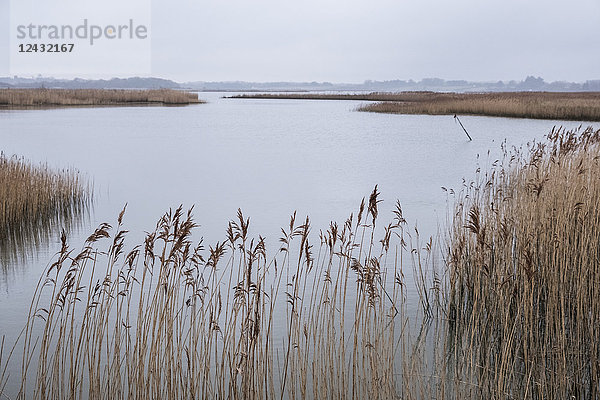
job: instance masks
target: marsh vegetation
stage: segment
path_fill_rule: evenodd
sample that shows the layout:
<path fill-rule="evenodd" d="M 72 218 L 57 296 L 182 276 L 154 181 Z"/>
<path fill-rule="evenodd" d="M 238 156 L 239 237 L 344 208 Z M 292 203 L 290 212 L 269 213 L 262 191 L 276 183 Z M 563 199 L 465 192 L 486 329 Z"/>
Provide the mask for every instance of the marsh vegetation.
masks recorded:
<path fill-rule="evenodd" d="M 170 89 L 144 90 L 73 89 L 43 89 L 0 89 L 0 106 L 13 107 L 91 106 L 132 105 L 146 104 L 151 105 L 183 105 L 197 103 L 202 103 L 196 93 L 182 91 Z"/>
<path fill-rule="evenodd" d="M 39 243 L 46 241 L 57 226 L 67 227 L 82 214 L 91 201 L 92 191 L 89 183 L 85 181 L 77 171 L 68 169 L 60 170 L 55 170 L 44 164 L 37 165 L 16 156 L 9 157 L 0 153 L 0 261 L 7 259 L 18 259 L 20 254 L 27 249 L 30 244 L 34 247 Z"/>
<path fill-rule="evenodd" d="M 479 398 L 562 398 L 595 399 L 600 395 L 600 339 L 597 327 L 600 322 L 600 274 L 598 252 L 600 245 L 600 132 L 589 128 L 578 132 L 555 129 L 547 136 L 547 141 L 533 144 L 525 151 L 507 151 L 504 162 L 498 160 L 492 170 L 480 172 L 477 179 L 459 196 L 445 253 L 447 286 L 441 316 L 446 323 L 434 347 L 442 350 L 434 363 L 438 376 L 444 377 L 433 393 L 436 397 Z M 446 387 L 445 380 L 453 383 Z"/>
<path fill-rule="evenodd" d="M 474 115 L 521 118 L 586 121 L 600 121 L 600 92 L 510 92 L 488 93 L 451 93 L 429 92 L 401 92 L 397 93 L 332 94 L 246 94 L 232 97 L 237 98 L 287 99 L 346 100 L 374 101 L 375 103 L 360 105 L 359 111 L 399 114 L 460 115 Z"/>

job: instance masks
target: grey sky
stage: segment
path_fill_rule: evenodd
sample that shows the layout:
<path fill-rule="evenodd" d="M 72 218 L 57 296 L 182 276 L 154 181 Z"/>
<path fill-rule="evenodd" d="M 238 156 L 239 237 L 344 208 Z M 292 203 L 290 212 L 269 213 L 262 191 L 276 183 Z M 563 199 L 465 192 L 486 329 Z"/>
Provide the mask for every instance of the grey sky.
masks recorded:
<path fill-rule="evenodd" d="M 520 80 L 529 75 L 541 76 L 548 81 L 560 80 L 581 81 L 600 78 L 600 0 L 543 1 L 539 0 L 418 0 L 403 1 L 381 0 L 360 1 L 356 0 L 146 0 L 152 3 L 152 75 L 182 81 L 204 80 L 361 82 L 365 80 L 420 79 L 427 77 L 475 80 Z M 128 18 L 132 10 L 118 9 L 110 19 Z M 78 0 L 82 3 L 88 1 L 97 4 L 97 0 Z M 9 0 L 0 0 L 1 5 Z"/>
<path fill-rule="evenodd" d="M 292 1 L 270 0 L 175 0 L 153 3 L 153 74 L 179 80 L 328 81 L 332 82 L 439 77 L 447 79 L 496 80 L 522 79 L 527 75 L 539 75 L 548 80 L 565 80 L 578 81 L 600 78 L 600 0 L 551 1 L 495 0 L 436 0 L 406 1 L 376 0 L 314 0 Z"/>
<path fill-rule="evenodd" d="M 9 22 L 9 0 L 0 0 L 0 76 L 8 75 L 9 66 L 10 62 L 9 57 L 9 34 L 8 30 Z"/>

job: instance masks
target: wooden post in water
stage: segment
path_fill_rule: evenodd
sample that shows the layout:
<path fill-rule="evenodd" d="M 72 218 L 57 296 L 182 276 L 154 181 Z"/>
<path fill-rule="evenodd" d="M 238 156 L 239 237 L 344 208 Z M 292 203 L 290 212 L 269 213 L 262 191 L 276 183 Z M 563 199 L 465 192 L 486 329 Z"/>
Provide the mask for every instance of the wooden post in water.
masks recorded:
<path fill-rule="evenodd" d="M 459 118 L 458 118 L 456 114 L 455 113 L 454 117 L 458 122 L 466 134 L 470 141 L 472 141 L 472 139 L 471 137 L 461 122 Z"/>

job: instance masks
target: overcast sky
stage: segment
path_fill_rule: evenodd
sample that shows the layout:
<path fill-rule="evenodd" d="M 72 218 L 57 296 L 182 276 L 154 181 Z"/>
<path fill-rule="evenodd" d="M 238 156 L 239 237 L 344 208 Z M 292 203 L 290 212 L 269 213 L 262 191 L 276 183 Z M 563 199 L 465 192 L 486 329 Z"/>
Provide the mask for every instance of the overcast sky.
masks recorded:
<path fill-rule="evenodd" d="M 529 75 L 541 76 L 548 81 L 560 80 L 581 81 L 600 78 L 600 0 L 491 0 L 435 0 L 403 1 L 381 0 L 312 0 L 292 1 L 270 0 L 172 0 L 153 3 L 153 74 L 180 80 L 316 81 L 359 82 L 367 79 L 380 80 L 437 77 L 448 79 L 489 80 L 520 80 Z"/>
<path fill-rule="evenodd" d="M 361 82 L 365 80 L 420 79 L 427 77 L 475 80 L 520 80 L 529 75 L 541 76 L 547 81 L 561 80 L 580 81 L 600 78 L 600 0 L 490 0 L 368 0 L 152 0 L 152 75 L 181 81 L 204 80 Z"/>

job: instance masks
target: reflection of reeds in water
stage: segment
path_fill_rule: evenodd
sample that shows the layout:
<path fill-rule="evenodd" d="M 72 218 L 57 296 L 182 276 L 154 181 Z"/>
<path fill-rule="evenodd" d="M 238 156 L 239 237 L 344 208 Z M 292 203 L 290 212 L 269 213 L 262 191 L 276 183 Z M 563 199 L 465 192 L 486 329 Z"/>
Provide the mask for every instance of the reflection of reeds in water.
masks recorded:
<path fill-rule="evenodd" d="M 36 257 L 40 251 L 47 249 L 49 243 L 58 239 L 57 229 L 64 230 L 68 236 L 74 231 L 78 231 L 84 227 L 87 219 L 89 219 L 89 206 L 91 202 L 78 205 L 66 210 L 62 214 L 52 216 L 47 219 L 42 219 L 36 224 L 25 223 L 11 231 L 4 232 L 0 241 L 0 265 L 5 272 L 13 268 L 20 263 L 26 262 L 31 257 Z"/>
<path fill-rule="evenodd" d="M 399 205 L 391 223 L 382 225 L 378 213 L 378 188 L 343 225 L 334 224 L 319 234 L 320 246 L 313 248 L 309 219 L 298 223 L 295 213 L 282 232 L 279 251 L 269 258 L 263 237 L 250 238 L 249 220 L 240 213 L 229 223 L 225 240 L 205 249 L 202 243 L 191 243 L 191 233 L 196 227 L 191 215 L 179 209 L 165 214 L 144 242 L 125 252 L 121 212 L 116 229 L 103 223 L 87 240 L 81 253 L 72 252 L 63 236 L 63 247 L 38 283 L 23 338 L 21 394 L 24 398 L 341 398 L 535 399 L 598 398 L 600 377 L 600 181 L 600 132 L 589 129 L 579 135 L 555 129 L 546 144 L 531 146 L 529 153 L 506 152 L 506 162 L 497 162 L 459 195 L 444 256 L 445 268 L 437 272 L 435 242 L 419 243 L 418 234 L 410 236 Z M 419 301 L 416 333 L 409 330 L 409 300 Z M 406 264 L 411 265 L 416 291 L 410 292 L 405 279 Z M 6 381 L 6 374 L 0 376 L 0 390 Z"/>
<path fill-rule="evenodd" d="M 70 170 L 54 171 L 44 164 L 38 166 L 17 157 L 8 157 L 1 153 L 0 158 L 0 259 L 3 269 L 23 259 L 45 244 L 61 229 L 68 231 L 80 221 L 91 199 L 91 191 L 87 184 L 83 182 L 77 172 Z"/>

